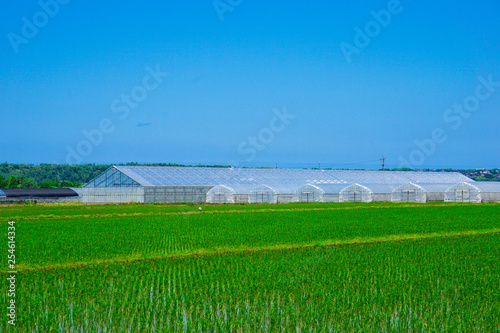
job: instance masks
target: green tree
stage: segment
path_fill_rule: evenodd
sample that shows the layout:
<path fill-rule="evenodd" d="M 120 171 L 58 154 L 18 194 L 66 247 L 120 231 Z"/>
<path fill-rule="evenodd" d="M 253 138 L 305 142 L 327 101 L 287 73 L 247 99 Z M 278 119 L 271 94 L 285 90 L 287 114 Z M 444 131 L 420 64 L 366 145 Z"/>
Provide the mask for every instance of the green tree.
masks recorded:
<path fill-rule="evenodd" d="M 12 175 L 9 179 L 8 181 L 7 188 L 18 188 L 19 186 L 19 182 L 18 178 L 14 175 Z"/>
<path fill-rule="evenodd" d="M 36 182 L 32 178 L 20 177 L 19 180 L 19 186 L 23 188 L 36 188 L 37 186 Z"/>
<path fill-rule="evenodd" d="M 60 184 L 60 183 L 57 179 L 53 179 L 53 180 L 40 183 L 38 185 L 39 188 L 57 188 L 61 187 Z"/>
<path fill-rule="evenodd" d="M 81 184 L 77 182 L 64 181 L 60 183 L 60 187 L 63 188 L 78 188 L 82 186 Z"/>

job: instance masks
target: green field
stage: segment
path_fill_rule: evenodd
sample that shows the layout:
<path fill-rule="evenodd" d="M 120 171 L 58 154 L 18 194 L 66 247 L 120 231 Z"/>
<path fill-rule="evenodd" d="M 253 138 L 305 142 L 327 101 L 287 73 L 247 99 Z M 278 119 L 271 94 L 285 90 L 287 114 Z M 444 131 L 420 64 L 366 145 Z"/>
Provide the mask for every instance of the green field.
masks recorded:
<path fill-rule="evenodd" d="M 201 213 L 195 205 L 48 205 L 0 207 L 0 219 L 4 225 L 3 244 L 7 244 L 7 221 L 16 220 L 17 289 L 17 331 L 101 332 L 148 331 L 302 331 L 471 331 L 488 332 L 500 329 L 500 204 L 437 204 L 351 203 L 346 204 L 206 205 Z M 0 331 L 14 331 L 5 318 L 0 325 Z M 2 292 L 3 303 L 8 304 L 7 292 Z M 6 278 L 1 287 L 7 291 Z"/>

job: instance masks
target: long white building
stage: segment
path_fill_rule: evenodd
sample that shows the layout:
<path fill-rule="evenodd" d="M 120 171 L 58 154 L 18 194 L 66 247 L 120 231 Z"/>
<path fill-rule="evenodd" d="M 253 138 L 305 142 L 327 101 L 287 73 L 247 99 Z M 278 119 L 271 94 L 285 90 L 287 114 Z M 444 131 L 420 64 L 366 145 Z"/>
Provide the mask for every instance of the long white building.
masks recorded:
<path fill-rule="evenodd" d="M 500 183 L 476 182 L 459 173 L 449 172 L 367 171 L 276 169 L 202 168 L 194 167 L 167 167 L 113 166 L 85 185 L 82 191 L 82 199 L 84 203 L 138 202 L 143 203 L 165 202 L 208 203 L 246 203 L 325 202 L 341 202 L 358 201 L 362 202 L 381 201 L 408 202 L 446 201 L 459 202 L 471 202 L 500 201 Z"/>

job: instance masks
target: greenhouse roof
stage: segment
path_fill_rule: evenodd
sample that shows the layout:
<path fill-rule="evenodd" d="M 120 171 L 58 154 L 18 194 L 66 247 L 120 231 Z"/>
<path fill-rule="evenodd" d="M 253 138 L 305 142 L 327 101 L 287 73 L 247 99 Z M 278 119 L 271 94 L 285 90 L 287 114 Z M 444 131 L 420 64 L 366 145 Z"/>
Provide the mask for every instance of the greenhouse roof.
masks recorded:
<path fill-rule="evenodd" d="M 462 182 L 477 183 L 460 173 L 450 172 L 434 172 L 390 171 L 362 171 L 328 170 L 282 169 L 259 169 L 176 167 L 113 166 L 84 186 L 87 187 L 127 187 L 150 186 L 208 186 L 225 185 L 229 186 L 244 185 L 267 185 L 272 187 L 287 186 L 300 186 L 305 184 L 322 185 L 349 185 L 354 183 L 363 184 L 394 184 L 400 185 L 412 182 L 422 185 L 437 183 L 455 184 Z"/>
<path fill-rule="evenodd" d="M 457 182 L 454 182 L 450 183 L 416 183 L 416 185 L 421 186 L 425 191 L 430 192 L 444 192 L 452 186 L 457 184 Z"/>
<path fill-rule="evenodd" d="M 485 181 L 477 182 L 469 182 L 471 181 L 467 182 L 467 183 L 477 188 L 482 192 L 500 192 L 500 182 L 489 182 Z"/>
<path fill-rule="evenodd" d="M 352 184 L 306 184 L 308 185 L 312 185 L 317 187 L 323 191 L 325 193 L 329 194 L 340 193 L 340 191 Z"/>
<path fill-rule="evenodd" d="M 271 186 L 264 184 L 260 184 L 262 185 L 254 186 L 251 191 L 258 191 L 256 192 L 262 191 L 268 188 L 274 191 L 278 194 L 293 194 L 296 190 L 298 186 L 296 185 L 287 185 L 275 184 Z"/>
<path fill-rule="evenodd" d="M 368 184 L 362 183 L 364 184 L 359 184 L 369 189 L 374 193 L 391 193 L 397 188 L 405 184 L 395 184 L 397 183 L 392 184 L 388 184 L 372 183 Z"/>

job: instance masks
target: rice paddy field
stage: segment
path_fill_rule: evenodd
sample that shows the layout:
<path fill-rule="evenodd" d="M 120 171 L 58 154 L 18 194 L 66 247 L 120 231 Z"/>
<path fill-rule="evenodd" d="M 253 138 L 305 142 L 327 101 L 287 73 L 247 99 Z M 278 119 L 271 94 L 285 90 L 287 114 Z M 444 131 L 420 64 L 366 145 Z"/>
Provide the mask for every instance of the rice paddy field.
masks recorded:
<path fill-rule="evenodd" d="M 6 315 L 0 324 L 1 332 L 346 332 L 397 332 L 401 331 L 500 332 L 500 204 L 404 204 L 378 203 L 250 205 L 204 205 L 201 213 L 196 205 L 94 205 L 68 204 L 0 207 L 0 218 L 5 230 L 1 233 L 5 256 L 0 297 L 6 308 L 8 301 L 7 260 L 8 221 L 16 221 L 16 294 L 17 318 L 16 326 L 9 325 Z"/>

